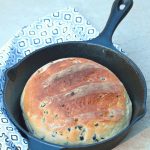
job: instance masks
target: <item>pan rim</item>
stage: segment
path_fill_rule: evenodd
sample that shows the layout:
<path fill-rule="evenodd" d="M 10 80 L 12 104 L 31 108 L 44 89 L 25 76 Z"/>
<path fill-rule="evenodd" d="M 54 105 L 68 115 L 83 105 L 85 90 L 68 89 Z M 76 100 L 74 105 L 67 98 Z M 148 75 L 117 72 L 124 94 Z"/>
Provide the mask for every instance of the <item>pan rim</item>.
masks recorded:
<path fill-rule="evenodd" d="M 33 52 L 28 55 L 22 59 L 17 63 L 11 67 L 6 70 L 5 73 L 5 82 L 4 87 L 3 100 L 5 108 L 9 118 L 13 123 L 19 131 L 23 132 L 27 138 L 29 138 L 33 139 L 38 142 L 51 146 L 62 148 L 78 148 L 89 147 L 93 146 L 98 145 L 109 142 L 114 139 L 118 136 L 129 130 L 133 125 L 145 115 L 146 111 L 146 107 L 147 91 L 147 87 L 145 79 L 143 74 L 136 64 L 128 57 L 120 52 L 121 51 L 116 51 L 102 45 L 92 43 L 88 43 L 88 41 L 68 41 L 70 42 L 58 43 L 50 45 L 40 48 Z M 16 121 L 11 113 L 10 113 L 5 100 L 6 98 L 6 89 L 9 79 L 7 75 L 9 71 L 18 67 L 27 59 L 37 53 L 47 48 L 49 48 L 62 45 L 66 45 L 67 44 L 81 44 L 95 46 L 93 45 L 109 50 L 107 51 L 112 51 L 128 63 L 134 71 L 138 74 L 140 81 L 143 81 L 144 98 L 144 111 L 142 115 L 138 116 L 135 120 L 131 120 L 130 124 L 123 130 L 116 135 L 106 140 L 96 143 L 92 144 L 80 145 L 64 145 L 56 144 L 44 141 L 36 137 L 19 125 L 17 121 Z"/>

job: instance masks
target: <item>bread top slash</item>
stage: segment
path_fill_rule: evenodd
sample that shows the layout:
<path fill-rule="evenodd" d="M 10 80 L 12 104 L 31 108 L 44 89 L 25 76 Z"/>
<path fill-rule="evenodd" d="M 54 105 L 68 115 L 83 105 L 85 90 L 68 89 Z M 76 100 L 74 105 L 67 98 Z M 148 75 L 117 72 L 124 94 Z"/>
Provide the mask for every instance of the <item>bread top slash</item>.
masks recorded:
<path fill-rule="evenodd" d="M 97 63 L 87 59 L 81 58 L 67 58 L 49 63 L 37 70 L 31 77 L 28 81 L 25 87 L 22 95 L 21 106 L 23 110 L 26 122 L 28 122 L 28 126 L 34 130 L 34 134 L 48 141 L 58 143 L 54 139 L 60 139 L 59 144 L 67 143 L 71 144 L 88 143 L 94 143 L 97 139 L 97 142 L 103 139 L 99 136 L 109 137 L 109 131 L 113 136 L 112 132 L 116 132 L 121 129 L 115 129 L 115 126 L 122 126 L 119 128 L 124 128 L 130 118 L 127 106 L 127 102 L 129 102 L 129 97 L 128 99 L 127 93 L 123 85 L 120 81 L 110 70 L 103 66 Z M 86 132 L 83 134 L 83 130 Z M 99 132 L 99 135 L 95 134 Z M 80 130 L 77 128 L 80 127 Z"/>

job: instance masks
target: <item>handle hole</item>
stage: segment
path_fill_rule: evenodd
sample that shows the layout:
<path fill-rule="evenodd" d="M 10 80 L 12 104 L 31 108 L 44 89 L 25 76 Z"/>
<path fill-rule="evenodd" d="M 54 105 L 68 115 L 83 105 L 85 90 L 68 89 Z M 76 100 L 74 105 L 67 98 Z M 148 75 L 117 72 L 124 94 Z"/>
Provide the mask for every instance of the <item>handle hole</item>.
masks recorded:
<path fill-rule="evenodd" d="M 125 4 L 121 4 L 119 7 L 120 10 L 124 10 L 126 6 Z"/>

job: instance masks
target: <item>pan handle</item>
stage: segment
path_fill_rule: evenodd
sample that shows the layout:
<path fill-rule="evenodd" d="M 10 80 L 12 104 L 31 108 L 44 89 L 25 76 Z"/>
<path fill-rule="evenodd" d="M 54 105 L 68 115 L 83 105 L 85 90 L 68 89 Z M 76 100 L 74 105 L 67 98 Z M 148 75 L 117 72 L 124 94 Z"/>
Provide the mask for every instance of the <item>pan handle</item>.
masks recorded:
<path fill-rule="evenodd" d="M 114 50 L 115 50 L 117 49 L 113 46 L 112 39 L 113 34 L 119 24 L 127 14 L 129 12 L 133 5 L 133 0 L 115 0 L 112 7 L 110 15 L 105 27 L 101 33 L 100 32 L 99 36 L 89 41 L 87 41 L 91 43 L 103 45 Z"/>

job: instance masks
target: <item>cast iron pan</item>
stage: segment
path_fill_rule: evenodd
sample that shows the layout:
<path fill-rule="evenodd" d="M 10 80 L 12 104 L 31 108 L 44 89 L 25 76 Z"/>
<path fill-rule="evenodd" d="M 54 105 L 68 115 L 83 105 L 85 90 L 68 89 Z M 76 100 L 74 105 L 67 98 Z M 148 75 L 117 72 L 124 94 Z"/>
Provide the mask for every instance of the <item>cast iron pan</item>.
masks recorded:
<path fill-rule="evenodd" d="M 51 45 L 40 49 L 33 53 L 29 55 L 13 67 L 6 71 L 6 81 L 4 93 L 4 103 L 9 117 L 14 124 L 23 136 L 28 139 L 29 147 L 32 150 L 61 150 L 59 149 L 68 150 L 70 149 L 75 150 L 84 150 L 82 149 L 91 150 L 110 150 L 123 140 L 133 125 L 135 123 L 145 115 L 146 111 L 146 102 L 147 92 L 146 83 L 144 78 L 139 68 L 126 56 L 116 50 L 112 43 L 112 36 L 116 28 L 122 19 L 124 18 L 131 8 L 133 4 L 133 0 L 115 0 L 112 9 L 111 14 L 105 28 L 100 35 L 96 38 L 89 41 L 79 42 L 69 42 L 58 44 Z M 124 130 L 117 135 L 110 139 L 94 144 L 83 146 L 80 145 L 76 146 L 65 146 L 49 143 L 35 137 L 29 133 L 25 125 L 22 114 L 20 106 L 20 97 L 24 87 L 31 74 L 35 72 L 39 68 L 49 62 L 62 58 L 66 58 L 68 57 L 81 57 L 93 60 L 107 67 L 117 75 L 119 79 L 123 82 L 131 99 L 133 106 L 133 112 L 131 121 L 129 126 Z M 125 7 L 122 11 L 119 6 L 124 3 Z"/>

